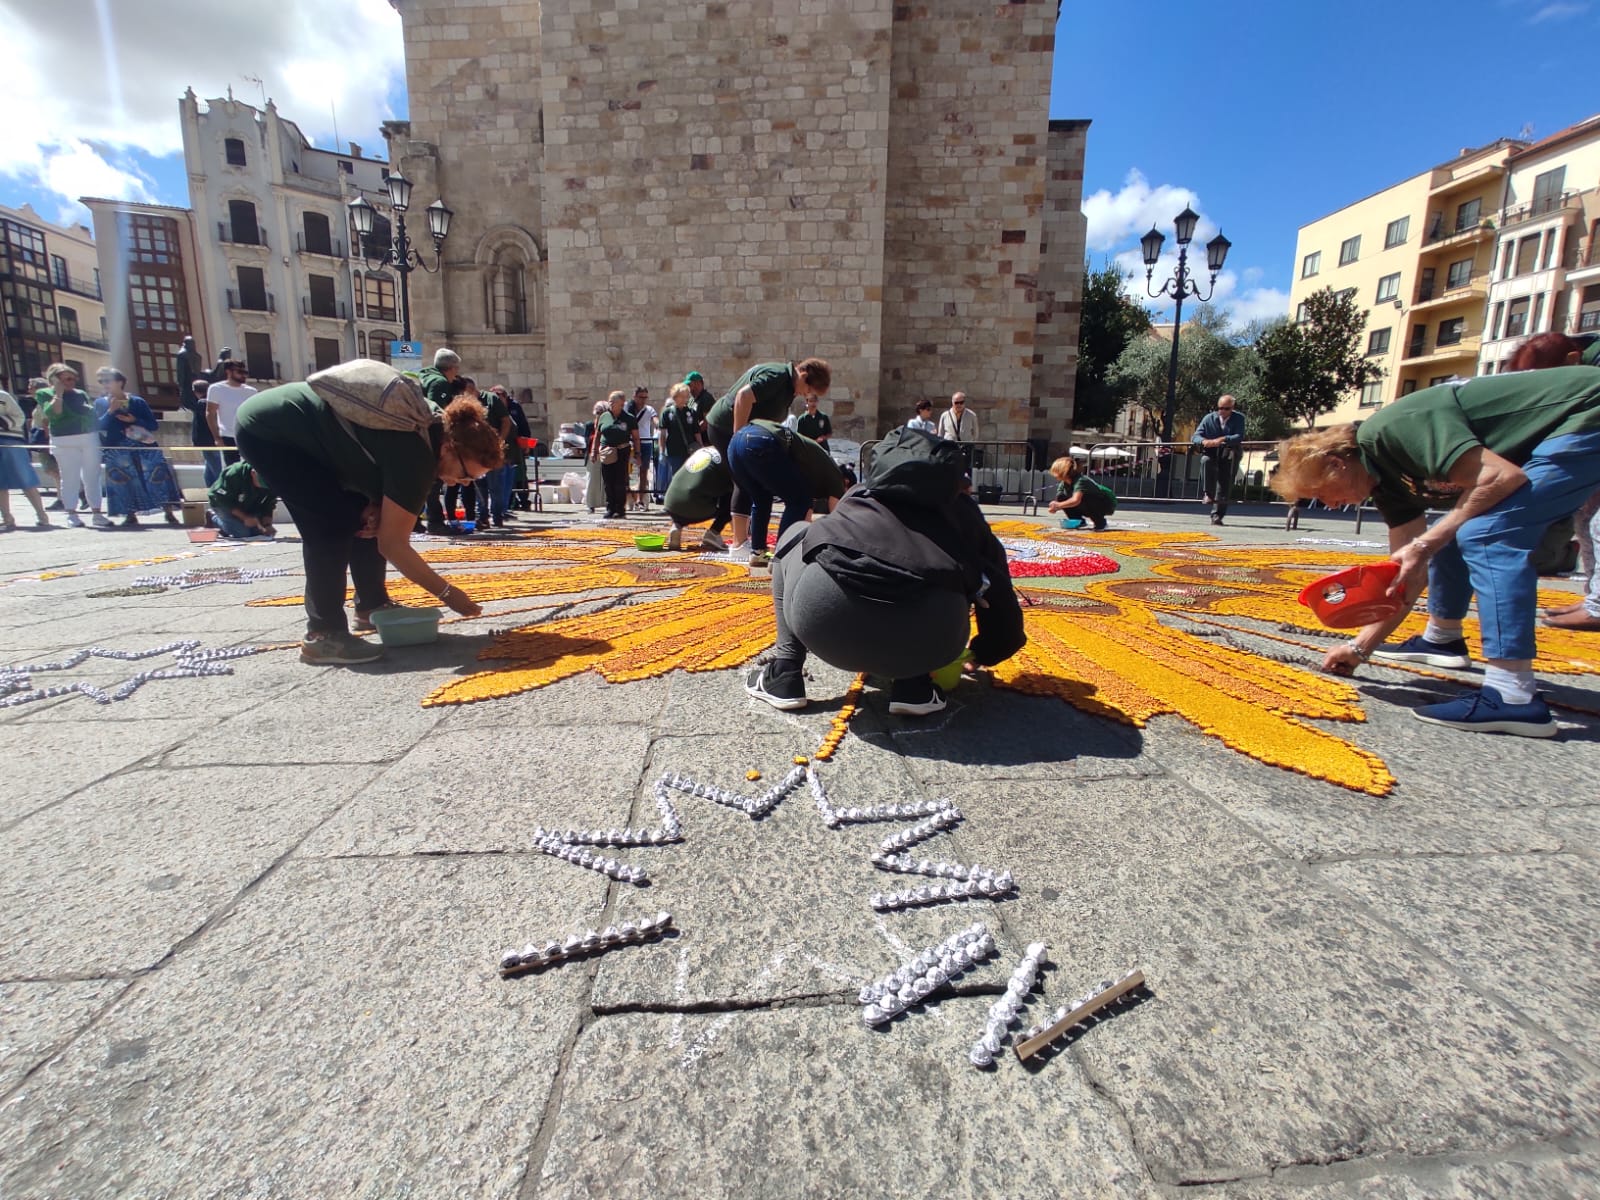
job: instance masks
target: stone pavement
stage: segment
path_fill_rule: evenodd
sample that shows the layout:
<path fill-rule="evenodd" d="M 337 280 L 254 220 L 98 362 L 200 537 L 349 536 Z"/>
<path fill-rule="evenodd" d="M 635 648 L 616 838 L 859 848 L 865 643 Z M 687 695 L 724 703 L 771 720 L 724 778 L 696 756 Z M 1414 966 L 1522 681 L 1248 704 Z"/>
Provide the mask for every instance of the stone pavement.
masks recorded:
<path fill-rule="evenodd" d="M 367 669 L 306 668 L 287 650 L 241 659 L 229 677 L 153 681 L 129 700 L 101 707 L 78 695 L 1 710 L 3 868 L 0 877 L 0 1197 L 896 1197 L 900 1196 L 1561 1197 L 1600 1195 L 1599 720 L 1577 716 L 1557 742 L 1473 737 L 1418 725 L 1403 709 L 1449 686 L 1376 668 L 1361 674 L 1367 723 L 1341 732 L 1384 758 L 1401 782 L 1381 800 L 1257 764 L 1169 716 L 1140 731 L 1087 717 L 1059 702 L 964 683 L 947 712 L 926 722 L 891 718 L 872 690 L 825 779 L 837 803 L 953 798 L 968 819 L 914 854 L 1013 868 L 1016 899 L 875 916 L 866 898 L 893 885 L 867 858 L 892 825 L 826 830 L 803 791 L 763 821 L 682 796 L 684 844 L 616 853 L 650 872 L 649 887 L 621 884 L 529 850 L 531 828 L 653 824 L 650 783 L 668 768 L 744 790 L 749 767 L 775 777 L 824 735 L 849 678 L 824 666 L 813 670 L 811 711 L 783 715 L 744 697 L 736 671 L 608 685 L 589 675 L 492 704 L 423 710 L 418 697 L 474 663 L 493 616 Z M 47 661 L 90 643 L 136 650 L 187 636 L 217 647 L 297 638 L 297 609 L 243 607 L 243 600 L 293 592 L 297 579 L 93 599 L 87 593 L 194 566 L 299 566 L 295 545 L 255 546 L 168 564 L 5 583 L 19 575 L 190 550 L 181 533 L 18 532 L 0 540 L 0 662 Z M 1024 1022 L 1137 965 L 1152 992 L 1039 1061 L 976 1072 L 965 1056 L 1023 947 L 1047 940 L 1052 964 Z M 979 918 L 994 928 L 1002 954 L 881 1032 L 862 1027 L 854 994 L 922 947 Z M 509 981 L 495 971 L 501 949 L 660 910 L 673 912 L 679 935 Z M 1206 531 L 1249 546 L 1352 533 L 1326 516 L 1285 535 L 1280 510 L 1212 530 L 1196 512 L 1122 513 L 1123 521 Z M 62 676 L 112 686 L 146 665 L 95 659 Z M 1566 678 L 1564 694 L 1599 699 L 1594 678 Z"/>

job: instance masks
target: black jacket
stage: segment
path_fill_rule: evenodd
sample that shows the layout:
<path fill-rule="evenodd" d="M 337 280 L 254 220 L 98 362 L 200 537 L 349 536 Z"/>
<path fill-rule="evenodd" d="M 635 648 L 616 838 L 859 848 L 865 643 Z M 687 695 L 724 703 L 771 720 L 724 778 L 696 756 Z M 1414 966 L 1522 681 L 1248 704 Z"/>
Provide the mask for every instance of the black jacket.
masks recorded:
<path fill-rule="evenodd" d="M 958 495 L 941 505 L 929 506 L 876 495 L 870 487 L 858 486 L 849 490 L 833 512 L 812 522 L 804 536 L 785 544 L 779 554 L 800 553 L 805 562 L 815 562 L 849 592 L 886 603 L 902 602 L 930 587 L 956 591 L 972 603 L 982 594 L 987 606 L 976 607 L 978 631 L 970 646 L 975 660 L 988 666 L 1010 657 L 1027 642 L 1020 607 L 1009 573 L 1004 550 L 970 495 Z"/>

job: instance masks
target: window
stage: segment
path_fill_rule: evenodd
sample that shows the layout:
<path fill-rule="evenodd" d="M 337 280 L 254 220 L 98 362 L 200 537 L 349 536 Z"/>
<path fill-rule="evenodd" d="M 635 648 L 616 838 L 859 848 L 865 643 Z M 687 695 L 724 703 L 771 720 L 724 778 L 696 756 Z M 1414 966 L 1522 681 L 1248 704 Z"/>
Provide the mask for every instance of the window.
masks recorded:
<path fill-rule="evenodd" d="M 96 299 L 102 298 L 101 279 L 99 268 L 93 268 L 93 294 Z"/>
<path fill-rule="evenodd" d="M 134 344 L 139 385 L 147 391 L 153 391 L 155 384 L 176 385 L 173 369 L 174 357 L 170 343 L 166 341 L 136 340 Z"/>
<path fill-rule="evenodd" d="M 1521 275 L 1530 273 L 1537 269 L 1539 249 L 1539 238 L 1536 234 L 1519 239 L 1517 246 L 1515 265 L 1515 275 Z"/>
<path fill-rule="evenodd" d="M 149 265 L 171 265 L 179 262 L 176 220 L 168 218 L 132 215 L 124 217 L 123 244 L 128 248 L 131 262 Z"/>
<path fill-rule="evenodd" d="M 273 360 L 271 338 L 270 334 L 245 332 L 244 337 L 245 358 L 249 376 L 253 379 L 259 380 L 279 378 L 276 365 Z"/>
<path fill-rule="evenodd" d="M 1537 176 L 1534 181 L 1533 197 L 1530 216 L 1538 216 L 1554 211 L 1560 207 L 1564 183 L 1564 167 L 1558 167 Z"/>
<path fill-rule="evenodd" d="M 399 320 L 396 306 L 396 286 L 394 280 L 388 276 L 369 272 L 360 282 L 364 296 L 365 317 L 370 320 L 393 321 Z"/>
<path fill-rule="evenodd" d="M 1381 278 L 1378 282 L 1375 303 L 1380 304 L 1397 300 L 1399 292 L 1400 273 L 1396 272 Z"/>
<path fill-rule="evenodd" d="M 1531 297 L 1521 297 L 1510 302 L 1507 311 L 1507 316 L 1505 332 L 1505 337 L 1516 337 L 1524 335 L 1528 330 L 1528 319 Z"/>
<path fill-rule="evenodd" d="M 236 138 L 226 138 L 224 142 L 225 154 L 225 160 L 228 165 L 243 167 L 247 165 L 245 145 L 242 139 Z"/>
<path fill-rule="evenodd" d="M 1364 408 L 1374 408 L 1382 405 L 1382 380 L 1368 382 L 1363 385 L 1360 392 L 1359 407 Z"/>
<path fill-rule="evenodd" d="M 1469 258 L 1450 263 L 1447 273 L 1447 291 L 1466 287 L 1470 284 L 1472 276 L 1473 259 Z"/>
<path fill-rule="evenodd" d="M 79 342 L 80 338 L 78 315 L 75 309 L 66 306 L 58 307 L 58 314 L 62 338 L 64 341 Z"/>
<path fill-rule="evenodd" d="M 1379 355 L 1388 353 L 1391 342 L 1391 328 L 1370 331 L 1366 354 L 1370 356 Z"/>
<path fill-rule="evenodd" d="M 332 276 L 312 275 L 308 277 L 309 297 L 309 314 L 313 316 L 340 318 L 335 295 L 335 280 Z"/>
<path fill-rule="evenodd" d="M 367 335 L 363 332 L 358 331 L 357 336 L 357 356 L 360 358 L 368 358 L 367 341 Z"/>
<path fill-rule="evenodd" d="M 147 274 L 130 274 L 128 290 L 131 324 L 142 331 L 181 333 L 188 331 L 180 329 L 181 314 L 176 280 L 170 277 Z"/>
<path fill-rule="evenodd" d="M 314 345 L 315 365 L 317 370 L 324 370 L 339 364 L 344 357 L 340 340 L 336 338 L 323 338 L 319 337 L 313 339 Z"/>
<path fill-rule="evenodd" d="M 1354 287 L 1341 290 L 1335 293 L 1335 298 L 1339 300 L 1349 300 L 1353 301 L 1357 294 L 1357 290 Z"/>
<path fill-rule="evenodd" d="M 1417 390 L 1417 381 L 1414 379 L 1408 379 L 1401 382 L 1400 395 L 1403 396 L 1409 395 Z"/>
<path fill-rule="evenodd" d="M 1425 324 L 1415 324 L 1413 328 L 1412 335 L 1406 353 L 1406 357 L 1413 358 L 1421 355 L 1425 352 L 1427 327 Z"/>
<path fill-rule="evenodd" d="M 1507 240 L 1504 245 L 1502 254 L 1500 275 L 1502 279 L 1510 278 L 1513 273 L 1515 247 L 1513 241 Z"/>
<path fill-rule="evenodd" d="M 338 166 L 339 172 L 349 175 L 353 175 L 353 162 L 340 159 Z"/>
<path fill-rule="evenodd" d="M 1459 344 L 1465 335 L 1466 317 L 1456 317 L 1440 322 L 1437 338 L 1437 345 L 1446 346 Z"/>
<path fill-rule="evenodd" d="M 526 266 L 519 251 L 511 247 L 504 247 L 496 253 L 487 278 L 487 308 L 491 326 L 495 332 L 503 334 L 524 334 L 528 332 L 528 314 L 526 294 Z"/>
<path fill-rule="evenodd" d="M 1344 241 L 1341 245 L 1339 261 L 1340 266 L 1347 265 L 1356 261 L 1359 256 L 1361 237 L 1357 235 Z"/>
<path fill-rule="evenodd" d="M 375 331 L 370 334 L 368 344 L 371 359 L 386 363 L 390 362 L 390 345 L 392 341 L 398 340 L 393 332 L 387 331 Z"/>
<path fill-rule="evenodd" d="M 238 289 L 237 296 L 237 303 L 229 307 L 258 311 L 272 311 L 265 285 L 264 271 L 260 268 L 240 266 L 237 270 Z"/>
<path fill-rule="evenodd" d="M 1500 339 L 1500 333 L 1505 307 L 1504 302 L 1496 302 L 1493 307 L 1490 325 L 1489 340 L 1496 340 Z"/>
<path fill-rule="evenodd" d="M 62 256 L 52 254 L 50 258 L 51 268 L 51 275 L 54 285 L 59 288 L 65 288 L 69 286 L 70 278 L 66 261 Z"/>
<path fill-rule="evenodd" d="M 6 246 L 6 255 L 10 260 L 11 273 L 18 278 L 43 283 L 47 282 L 45 240 L 42 232 L 11 220 L 5 220 L 3 224 Z"/>
<path fill-rule="evenodd" d="M 1442 375 L 1429 378 L 1428 387 L 1436 387 L 1448 383 L 1453 377 L 1449 375 Z"/>
<path fill-rule="evenodd" d="M 1455 232 L 1464 232 L 1477 226 L 1480 222 L 1481 206 L 1481 199 L 1475 198 L 1461 204 L 1457 210 L 1455 226 Z"/>
<path fill-rule="evenodd" d="M 252 202 L 244 200 L 230 200 L 228 204 L 229 216 L 229 235 L 222 240 L 238 244 L 257 245 L 265 245 L 260 236 L 255 206 Z"/>
<path fill-rule="evenodd" d="M 1320 269 L 1320 251 L 1308 254 L 1303 257 L 1301 278 L 1308 278 L 1316 276 Z"/>
<path fill-rule="evenodd" d="M 334 252 L 332 242 L 329 218 L 322 213 L 306 212 L 303 216 L 303 232 L 302 249 L 309 253 L 332 256 Z"/>
<path fill-rule="evenodd" d="M 1385 243 L 1385 249 L 1393 248 L 1404 244 L 1407 240 L 1409 228 L 1409 215 L 1390 222 L 1386 228 Z"/>
<path fill-rule="evenodd" d="M 1296 308 L 1294 320 L 1296 324 L 1304 324 L 1307 320 L 1307 307 L 1305 302 L 1300 302 Z"/>

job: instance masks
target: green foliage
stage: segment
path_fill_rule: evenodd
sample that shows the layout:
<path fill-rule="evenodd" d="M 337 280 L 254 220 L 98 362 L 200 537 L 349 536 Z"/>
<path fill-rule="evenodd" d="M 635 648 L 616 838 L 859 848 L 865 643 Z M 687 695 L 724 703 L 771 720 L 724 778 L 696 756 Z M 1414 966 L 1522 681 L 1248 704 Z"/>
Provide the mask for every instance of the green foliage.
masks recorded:
<path fill-rule="evenodd" d="M 1343 398 L 1382 377 L 1382 369 L 1364 357 L 1363 334 L 1367 317 L 1351 296 L 1341 296 L 1327 287 L 1307 297 L 1305 304 L 1306 320 L 1298 325 L 1283 319 L 1262 331 L 1254 342 L 1261 369 L 1260 388 L 1288 423 L 1310 425 L 1317 417 L 1338 407 Z"/>
<path fill-rule="evenodd" d="M 1091 270 L 1086 262 L 1075 397 L 1074 425 L 1083 428 L 1104 428 L 1113 422 L 1123 403 L 1108 383 L 1107 376 L 1128 345 L 1150 329 L 1151 321 L 1148 311 L 1127 297 L 1123 289 L 1125 277 L 1116 265 L 1109 260 L 1098 270 Z"/>
<path fill-rule="evenodd" d="M 1261 395 L 1258 361 L 1253 347 L 1240 341 L 1227 310 L 1199 304 L 1194 321 L 1185 322 L 1179 337 L 1175 411 L 1175 434 L 1179 435 L 1213 408 L 1220 394 L 1233 394 L 1250 430 L 1253 414 L 1259 428 L 1265 415 L 1256 413 Z M 1165 403 L 1171 346 L 1168 340 L 1149 334 L 1130 343 L 1108 374 L 1108 382 L 1118 402 L 1139 405 L 1159 424 Z M 1279 417 L 1266 417 L 1268 427 Z"/>

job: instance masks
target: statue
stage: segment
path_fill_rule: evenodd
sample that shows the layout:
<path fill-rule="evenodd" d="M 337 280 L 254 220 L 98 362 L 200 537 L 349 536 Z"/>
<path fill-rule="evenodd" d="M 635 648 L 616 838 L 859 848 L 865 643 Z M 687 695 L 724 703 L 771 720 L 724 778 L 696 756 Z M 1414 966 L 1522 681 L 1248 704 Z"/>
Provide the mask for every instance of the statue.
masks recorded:
<path fill-rule="evenodd" d="M 224 368 L 225 363 L 234 358 L 233 348 L 227 346 L 223 346 L 213 367 L 207 377 L 211 383 L 226 382 L 226 376 Z"/>
<path fill-rule="evenodd" d="M 194 343 L 193 335 L 185 335 L 175 357 L 175 375 L 178 387 L 179 403 L 188 409 L 194 380 L 200 378 L 206 378 L 203 360 Z"/>

